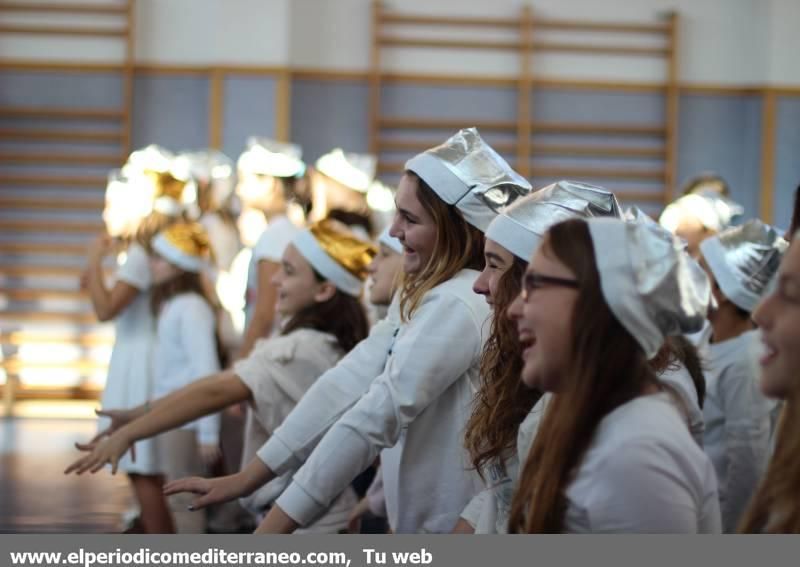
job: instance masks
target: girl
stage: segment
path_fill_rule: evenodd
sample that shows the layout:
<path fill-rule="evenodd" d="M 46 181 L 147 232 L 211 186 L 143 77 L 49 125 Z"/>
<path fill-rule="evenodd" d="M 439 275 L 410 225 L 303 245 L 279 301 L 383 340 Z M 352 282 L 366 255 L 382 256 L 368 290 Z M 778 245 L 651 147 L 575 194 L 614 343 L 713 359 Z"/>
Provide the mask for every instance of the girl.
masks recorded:
<path fill-rule="evenodd" d="M 286 321 L 279 336 L 259 341 L 248 358 L 239 362 L 231 369 L 197 381 L 155 402 L 124 412 L 108 411 L 115 423 L 82 448 L 92 452 L 69 467 L 68 472 L 96 471 L 109 461 L 114 468 L 132 444 L 219 410 L 231 404 L 247 401 L 252 407 L 255 420 L 246 440 L 246 458 L 251 458 L 255 449 L 269 437 L 314 381 L 367 335 L 367 320 L 359 299 L 367 267 L 374 254 L 372 246 L 323 223 L 299 233 L 285 251 L 281 266 L 274 279 L 278 298 L 276 308 Z M 314 526 L 316 530 L 337 532 L 346 526 L 348 514 L 355 498 L 346 492 Z M 265 489 L 279 491 L 288 479 L 283 479 Z M 262 498 L 256 497 L 247 503 L 260 507 Z"/>
<path fill-rule="evenodd" d="M 460 441 L 477 377 L 483 327 L 489 314 L 484 302 L 471 292 L 471 285 L 482 265 L 483 235 L 497 208 L 530 191 L 530 185 L 509 167 L 472 129 L 462 130 L 442 145 L 415 156 L 408 162 L 396 196 L 398 209 L 390 233 L 402 242 L 404 278 L 388 318 L 374 326 L 367 340 L 320 380 L 246 468 L 229 479 L 191 479 L 171 484 L 166 490 L 199 492 L 195 507 L 248 493 L 277 475 L 300 469 L 258 530 L 288 532 L 310 520 L 381 452 L 381 466 L 389 522 L 393 532 L 446 532 L 452 530 L 460 510 L 479 488 L 478 478 L 468 472 Z"/>
<path fill-rule="evenodd" d="M 156 345 L 153 359 L 154 387 L 153 397 L 160 398 L 191 383 L 195 378 L 217 372 L 220 366 L 213 301 L 206 295 L 200 272 L 207 270 L 211 254 L 207 235 L 200 225 L 192 223 L 176 223 L 165 229 L 153 240 L 150 264 L 153 286 L 151 292 L 151 311 L 157 319 Z M 168 479 L 202 472 L 219 458 L 219 416 L 211 415 L 184 428 L 168 431 L 157 439 L 158 455 Z M 174 497 L 169 504 L 173 513 L 174 531 L 178 533 L 203 533 L 205 526 L 205 516 L 187 514 L 185 502 L 179 497 Z"/>
<path fill-rule="evenodd" d="M 547 228 L 560 220 L 576 217 L 605 216 L 621 216 L 615 196 L 601 188 L 568 181 L 560 181 L 518 200 L 492 221 L 488 229 L 484 254 L 486 265 L 472 287 L 476 294 L 483 295 L 494 312 L 490 334 L 481 356 L 481 383 L 466 430 L 465 443 L 474 466 L 487 488 L 474 498 L 462 514 L 455 531 L 466 533 L 505 533 L 508 520 L 508 512 L 519 463 L 516 450 L 516 439 L 521 424 L 529 415 L 541 397 L 541 392 L 525 387 L 519 380 L 522 366 L 514 323 L 506 316 L 506 309 L 519 292 L 521 280 L 528 262 Z"/>
<path fill-rule="evenodd" d="M 280 325 L 275 316 L 276 291 L 271 282 L 279 267 L 284 250 L 304 221 L 301 209 L 294 205 L 293 188 L 295 181 L 306 169 L 300 158 L 302 151 L 299 146 L 281 143 L 261 138 L 251 138 L 248 142 L 248 148 L 238 159 L 238 181 L 236 192 L 244 207 L 242 218 L 246 220 L 256 218 L 268 224 L 253 246 L 248 264 L 245 306 L 245 329 L 243 341 L 238 354 L 240 359 L 248 354 L 257 340 L 267 336 Z"/>
<path fill-rule="evenodd" d="M 607 219 L 568 220 L 550 228 L 526 270 L 521 293 L 509 309 L 517 324 L 524 362 L 522 378 L 527 385 L 553 394 L 528 457 L 511 510 L 510 532 L 719 532 L 720 520 L 715 477 L 711 463 L 692 439 L 672 400 L 662 389 L 648 362 L 662 347 L 665 336 L 697 329 L 703 322 L 709 294 L 708 283 L 701 269 L 688 259 L 681 244 L 651 224 Z"/>
<path fill-rule="evenodd" d="M 769 397 L 786 401 L 777 435 L 775 451 L 768 467 L 767 472 L 745 514 L 739 530 L 744 533 L 800 533 L 800 432 L 800 380 L 797 375 L 800 364 L 800 246 L 793 240 L 780 267 L 777 289 L 766 297 L 753 313 L 755 321 L 761 329 L 765 352 L 760 360 L 762 392 Z"/>
<path fill-rule="evenodd" d="M 753 495 L 766 468 L 770 446 L 772 402 L 765 398 L 758 389 L 758 333 L 752 322 L 751 313 L 777 273 L 782 255 L 788 244 L 774 229 L 757 220 L 752 220 L 741 226 L 731 228 L 701 243 L 701 263 L 711 280 L 715 303 L 708 316 L 712 331 L 707 347 L 708 357 L 708 401 L 704 409 L 706 425 L 704 447 L 714 465 L 717 474 L 724 532 L 735 532 L 748 502 Z"/>
<path fill-rule="evenodd" d="M 110 360 L 105 388 L 101 400 L 103 407 L 131 408 L 143 403 L 152 396 L 152 376 L 149 362 L 153 353 L 155 324 L 149 305 L 151 280 L 147 253 L 151 240 L 160 230 L 181 218 L 183 195 L 188 178 L 175 168 L 171 154 L 153 145 L 132 154 L 123 170 L 127 179 L 124 189 L 119 185 L 109 186 L 109 197 L 104 215 L 110 233 L 101 235 L 89 249 L 89 264 L 84 279 L 94 310 L 99 321 L 115 321 L 115 341 Z M 126 456 L 119 464 L 119 468 L 128 474 L 140 511 L 140 521 L 130 529 L 156 533 L 169 531 L 168 513 L 161 492 L 160 474 L 162 470 L 158 463 L 155 446 L 151 441 L 137 445 L 136 461 Z M 103 275 L 102 261 L 112 250 L 112 236 L 122 243 L 125 256 L 118 269 L 113 287 L 107 289 Z M 150 212 L 142 218 L 143 203 Z M 108 422 L 101 414 L 100 429 Z M 124 219 L 126 209 L 133 218 Z"/>
<path fill-rule="evenodd" d="M 370 209 L 367 202 L 367 194 L 374 179 L 377 161 L 374 155 L 347 153 L 338 148 L 318 158 L 311 175 L 312 207 L 309 217 L 315 221 L 327 218 L 333 218 L 349 226 L 363 238 L 368 239 L 373 232 L 373 225 Z"/>

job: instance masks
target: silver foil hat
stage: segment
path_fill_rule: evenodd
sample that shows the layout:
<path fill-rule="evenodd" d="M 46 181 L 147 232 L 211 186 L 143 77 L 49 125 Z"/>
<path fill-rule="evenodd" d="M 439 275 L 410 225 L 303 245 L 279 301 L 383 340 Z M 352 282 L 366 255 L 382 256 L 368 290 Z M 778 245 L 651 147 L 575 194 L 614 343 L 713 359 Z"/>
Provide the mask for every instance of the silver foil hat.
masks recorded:
<path fill-rule="evenodd" d="M 587 220 L 592 239 L 603 295 L 609 307 L 619 321 L 641 346 L 648 358 L 655 356 L 668 336 L 695 332 L 701 329 L 705 321 L 711 293 L 710 284 L 704 271 L 685 251 L 682 242 L 653 222 L 624 221 L 610 218 L 595 218 Z"/>
<path fill-rule="evenodd" d="M 181 163 L 185 163 L 193 179 L 198 183 L 209 184 L 213 202 L 217 204 L 223 203 L 233 195 L 234 187 L 233 177 L 234 173 L 234 162 L 227 156 L 218 150 L 208 149 L 181 153 L 175 160 Z"/>
<path fill-rule="evenodd" d="M 714 191 L 702 190 L 681 197 L 666 207 L 659 220 L 660 224 L 670 232 L 675 233 L 682 221 L 687 218 L 695 219 L 708 229 L 717 232 L 722 231 L 743 214 L 744 210 L 742 206 Z"/>
<path fill-rule="evenodd" d="M 319 158 L 314 167 L 320 172 L 351 189 L 363 193 L 367 193 L 375 177 L 377 165 L 377 158 L 371 154 L 346 153 L 342 149 L 337 148 Z"/>
<path fill-rule="evenodd" d="M 486 237 L 496 242 L 521 259 L 528 262 L 538 247 L 544 234 L 549 227 L 562 221 L 574 218 L 585 218 L 605 216 L 620 218 L 620 208 L 614 194 L 600 187 L 572 181 L 562 180 L 538 190 L 529 195 L 519 198 L 492 221 L 486 233 Z"/>
<path fill-rule="evenodd" d="M 305 170 L 305 164 L 301 161 L 302 153 L 301 147 L 295 144 L 285 143 L 261 137 L 250 137 L 247 141 L 247 148 L 240 156 L 237 163 L 237 168 L 244 173 L 250 173 L 275 177 L 293 177 L 302 175 Z"/>
<path fill-rule="evenodd" d="M 770 291 L 784 253 L 788 247 L 788 242 L 778 234 L 777 229 L 755 219 L 737 227 L 732 227 L 713 237 L 704 240 L 700 245 L 700 249 L 706 262 L 725 296 L 742 309 L 748 312 L 752 312 L 761 298 Z"/>
<path fill-rule="evenodd" d="M 475 127 L 461 130 L 442 144 L 415 156 L 406 163 L 405 169 L 416 174 L 446 203 L 457 207 L 469 223 L 485 233 L 490 223 L 497 215 L 500 209 L 513 203 L 516 199 L 529 193 L 532 188 L 529 182 L 511 168 L 506 161 L 482 139 Z"/>

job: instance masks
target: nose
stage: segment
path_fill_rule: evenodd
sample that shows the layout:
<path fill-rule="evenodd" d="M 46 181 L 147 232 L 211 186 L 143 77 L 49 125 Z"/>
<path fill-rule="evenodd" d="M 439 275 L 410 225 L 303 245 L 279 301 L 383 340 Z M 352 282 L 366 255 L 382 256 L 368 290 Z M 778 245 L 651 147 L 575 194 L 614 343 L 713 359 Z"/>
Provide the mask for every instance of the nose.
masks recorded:
<path fill-rule="evenodd" d="M 773 313 L 772 306 L 776 297 L 777 291 L 774 291 L 759 302 L 752 314 L 752 318 L 758 326 L 763 329 L 767 329 L 770 328 L 773 319 L 772 314 Z"/>
<path fill-rule="evenodd" d="M 367 272 L 370 274 L 374 274 L 377 270 L 377 266 L 378 258 L 376 255 L 372 260 L 367 267 Z"/>
<path fill-rule="evenodd" d="M 489 294 L 488 278 L 485 268 L 478 276 L 475 281 L 473 285 L 473 292 L 479 295 L 488 296 Z"/>
<path fill-rule="evenodd" d="M 391 227 L 390 225 L 389 235 L 402 241 L 404 237 L 404 232 L 401 226 L 401 221 L 399 213 L 395 213 L 394 218 L 393 216 Z"/>

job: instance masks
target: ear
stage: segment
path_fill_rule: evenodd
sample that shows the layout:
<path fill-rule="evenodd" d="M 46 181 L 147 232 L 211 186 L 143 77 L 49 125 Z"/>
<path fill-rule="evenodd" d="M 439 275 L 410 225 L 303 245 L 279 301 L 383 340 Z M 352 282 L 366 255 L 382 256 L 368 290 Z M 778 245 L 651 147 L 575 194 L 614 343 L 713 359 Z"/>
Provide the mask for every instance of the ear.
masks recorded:
<path fill-rule="evenodd" d="M 333 298 L 337 290 L 336 286 L 332 283 L 327 280 L 318 285 L 317 290 L 314 295 L 314 301 L 318 303 L 323 303 Z"/>

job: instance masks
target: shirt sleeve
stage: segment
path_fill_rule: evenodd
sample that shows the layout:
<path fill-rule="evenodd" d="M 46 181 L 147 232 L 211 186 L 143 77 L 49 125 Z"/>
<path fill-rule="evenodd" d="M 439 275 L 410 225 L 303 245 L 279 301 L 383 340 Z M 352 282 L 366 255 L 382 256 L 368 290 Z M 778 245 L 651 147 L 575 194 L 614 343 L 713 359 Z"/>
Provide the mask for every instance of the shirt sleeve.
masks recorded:
<path fill-rule="evenodd" d="M 121 266 L 117 270 L 117 279 L 130 285 L 141 291 L 147 290 L 151 284 L 151 277 L 149 265 L 149 259 L 145 250 L 138 243 L 133 243 L 128 248 L 125 260 Z"/>
<path fill-rule="evenodd" d="M 723 526 L 725 532 L 734 532 L 765 471 L 769 455 L 770 444 L 771 404 L 760 391 L 756 375 L 748 363 L 738 363 L 730 366 L 720 375 L 718 385 L 721 407 L 725 418 L 724 427 L 724 438 L 727 466 L 722 510 Z"/>
<path fill-rule="evenodd" d="M 183 347 L 188 354 L 191 366 L 191 375 L 198 379 L 215 373 L 220 370 L 216 341 L 216 325 L 214 312 L 205 301 L 197 296 L 190 296 L 181 309 L 181 329 L 180 338 Z M 217 444 L 219 439 L 220 418 L 218 412 L 199 419 L 195 422 L 199 443 L 204 444 Z"/>
<path fill-rule="evenodd" d="M 491 491 L 487 488 L 475 495 L 466 506 L 460 515 L 460 518 L 464 520 L 476 531 L 481 521 L 481 517 L 485 507 L 491 498 Z"/>
<path fill-rule="evenodd" d="M 690 472 L 684 472 L 678 462 L 683 456 L 675 456 L 663 447 L 649 440 L 630 442 L 622 449 L 607 457 L 601 466 L 589 473 L 594 475 L 591 492 L 591 501 L 588 507 L 590 528 L 593 533 L 657 533 L 661 534 L 696 533 L 700 531 L 699 519 L 702 515 L 702 501 L 697 498 L 703 487 L 693 485 L 693 482 L 701 483 L 702 479 L 693 479 Z"/>
<path fill-rule="evenodd" d="M 370 384 L 383 370 L 397 327 L 397 321 L 390 310 L 390 316 L 377 323 L 371 330 L 368 337 L 360 343 L 334 367 L 320 376 L 264 446 L 258 451 L 257 456 L 277 475 L 296 471 L 308 457 L 330 426 L 368 390 Z"/>
<path fill-rule="evenodd" d="M 399 336 L 385 370 L 373 383 L 366 394 L 332 426 L 305 464 L 295 475 L 293 481 L 276 503 L 299 524 L 306 525 L 318 517 L 355 477 L 372 463 L 382 448 L 395 446 L 403 428 L 407 426 L 466 372 L 476 361 L 481 349 L 481 324 L 460 297 L 453 294 L 438 294 L 432 291 L 423 301 L 404 333 Z"/>

